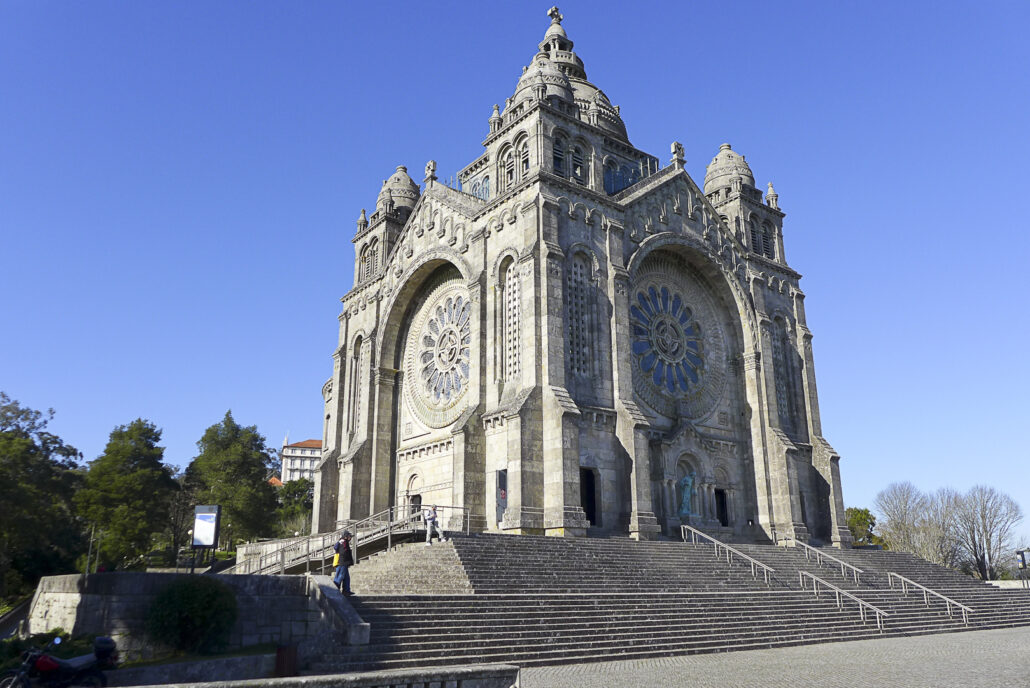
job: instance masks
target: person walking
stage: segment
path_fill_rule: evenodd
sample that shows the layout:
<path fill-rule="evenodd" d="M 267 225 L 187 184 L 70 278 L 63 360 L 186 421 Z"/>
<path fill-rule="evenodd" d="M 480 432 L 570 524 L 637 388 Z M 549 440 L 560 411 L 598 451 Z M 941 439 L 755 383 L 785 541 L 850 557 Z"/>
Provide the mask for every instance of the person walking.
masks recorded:
<path fill-rule="evenodd" d="M 432 533 L 434 529 L 440 542 L 446 542 L 444 535 L 438 524 L 437 506 L 432 505 L 427 507 L 423 511 L 423 518 L 426 528 L 426 546 L 431 546 L 431 541 Z"/>
<path fill-rule="evenodd" d="M 336 566 L 334 576 L 334 583 L 339 590 L 346 596 L 352 596 L 353 594 L 350 589 L 350 582 L 349 567 L 354 564 L 353 555 L 351 549 L 351 534 L 345 530 L 340 540 L 334 544 L 334 563 Z"/>

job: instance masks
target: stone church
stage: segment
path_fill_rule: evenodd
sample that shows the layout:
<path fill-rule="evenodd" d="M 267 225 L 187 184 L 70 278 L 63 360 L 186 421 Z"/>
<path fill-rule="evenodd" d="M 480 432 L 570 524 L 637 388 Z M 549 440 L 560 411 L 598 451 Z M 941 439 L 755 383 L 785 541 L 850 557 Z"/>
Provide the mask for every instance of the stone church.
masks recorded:
<path fill-rule="evenodd" d="M 440 181 L 430 160 L 421 187 L 402 165 L 383 183 L 372 213 L 362 210 L 356 228 L 354 286 L 344 297 L 332 375 L 325 385 L 322 455 L 315 481 L 314 530 L 325 531 L 388 509 L 440 504 L 445 528 L 468 509 L 473 529 L 519 534 L 677 536 L 683 522 L 734 541 L 766 541 L 773 536 L 849 546 L 837 454 L 822 436 L 811 341 L 798 274 L 786 263 L 782 212 L 771 184 L 763 195 L 745 158 L 725 143 L 717 149 L 700 188 L 684 169 L 683 146 L 673 142 L 668 164 L 632 145 L 618 107 L 591 81 L 554 7 L 549 27 L 503 108 L 494 105 L 481 155 L 458 173 L 456 189 Z"/>

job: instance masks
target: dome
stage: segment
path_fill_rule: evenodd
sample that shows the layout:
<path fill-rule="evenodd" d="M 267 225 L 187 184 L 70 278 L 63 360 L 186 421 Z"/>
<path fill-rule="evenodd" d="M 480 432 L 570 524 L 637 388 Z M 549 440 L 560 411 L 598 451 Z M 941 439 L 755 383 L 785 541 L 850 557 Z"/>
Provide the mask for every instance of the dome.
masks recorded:
<path fill-rule="evenodd" d="M 584 119 L 593 123 L 624 141 L 628 141 L 627 130 L 619 112 L 611 103 L 607 96 L 598 88 L 586 80 L 573 79 L 571 81 L 574 97 L 579 106 Z M 596 117 L 591 117 L 591 113 L 596 113 Z"/>
<path fill-rule="evenodd" d="M 569 102 L 573 101 L 573 90 L 568 78 L 548 57 L 547 53 L 538 53 L 534 58 L 532 63 L 524 72 L 519 81 L 512 102 L 516 102 L 533 97 L 535 89 L 539 86 L 545 87 L 545 99 L 555 95 Z"/>
<path fill-rule="evenodd" d="M 410 177 L 405 166 L 398 166 L 394 174 L 384 181 L 383 186 L 378 197 L 376 205 L 377 209 L 382 209 L 387 199 L 391 198 L 397 208 L 413 209 L 420 196 L 420 191 L 418 186 Z"/>
<path fill-rule="evenodd" d="M 719 151 L 707 168 L 704 183 L 704 193 L 707 194 L 731 184 L 731 180 L 736 177 L 741 177 L 744 184 L 753 187 L 755 183 L 752 172 L 744 157 L 733 151 L 730 144 L 725 143 L 720 146 Z"/>

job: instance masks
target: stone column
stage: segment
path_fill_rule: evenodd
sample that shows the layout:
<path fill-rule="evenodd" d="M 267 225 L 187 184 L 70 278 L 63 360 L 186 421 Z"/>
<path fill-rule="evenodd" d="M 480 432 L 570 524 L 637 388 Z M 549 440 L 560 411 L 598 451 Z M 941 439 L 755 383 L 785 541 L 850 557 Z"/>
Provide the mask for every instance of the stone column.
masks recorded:
<path fill-rule="evenodd" d="M 394 414 L 397 381 L 401 376 L 399 370 L 378 366 L 371 385 L 374 391 L 375 405 L 371 433 L 371 463 L 369 515 L 375 515 L 391 506 L 395 478 L 394 471 L 394 460 L 396 421 Z"/>
<path fill-rule="evenodd" d="M 631 504 L 629 530 L 630 536 L 636 539 L 651 539 L 661 530 L 650 505 L 650 457 L 648 436 L 649 422 L 633 400 L 629 321 L 629 274 L 625 269 L 609 263 L 608 296 L 613 306 L 610 327 L 612 338 L 613 366 L 613 382 L 617 412 L 616 435 L 629 460 L 630 470 L 629 476 Z M 621 254 L 621 240 L 618 246 L 609 246 L 609 260 L 616 249 Z"/>
<path fill-rule="evenodd" d="M 564 254 L 557 245 L 546 243 L 546 252 L 541 267 L 539 300 L 541 304 L 541 356 L 544 364 L 542 373 L 544 384 L 543 404 L 544 526 L 546 534 L 560 536 L 584 536 L 588 525 L 581 503 L 580 484 L 579 420 L 580 411 L 565 387 L 565 339 Z M 544 210 L 544 222 L 554 222 L 553 214 L 561 211 L 556 205 L 548 203 Z"/>

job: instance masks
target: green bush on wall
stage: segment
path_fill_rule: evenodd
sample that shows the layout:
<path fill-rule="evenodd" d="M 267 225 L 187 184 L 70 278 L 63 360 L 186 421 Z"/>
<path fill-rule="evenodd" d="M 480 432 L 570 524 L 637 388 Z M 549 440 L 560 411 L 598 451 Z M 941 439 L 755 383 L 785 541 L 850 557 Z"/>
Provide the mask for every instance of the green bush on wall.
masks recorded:
<path fill-rule="evenodd" d="M 233 590 L 213 577 L 201 575 L 195 575 L 175 581 L 159 593 L 150 607 L 147 617 L 147 631 L 154 640 L 183 651 L 207 653 L 216 652 L 225 647 L 238 615 L 237 604 Z"/>

